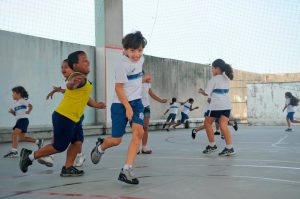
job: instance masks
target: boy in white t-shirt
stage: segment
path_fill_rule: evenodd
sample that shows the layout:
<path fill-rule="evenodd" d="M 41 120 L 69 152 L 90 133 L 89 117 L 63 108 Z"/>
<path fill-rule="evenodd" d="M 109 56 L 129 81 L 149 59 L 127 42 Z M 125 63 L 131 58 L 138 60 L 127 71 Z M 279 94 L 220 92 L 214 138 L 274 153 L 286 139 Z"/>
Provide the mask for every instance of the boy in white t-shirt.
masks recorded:
<path fill-rule="evenodd" d="M 176 98 L 172 98 L 172 102 L 170 103 L 169 108 L 164 112 L 164 116 L 165 115 L 170 111 L 169 115 L 166 121 L 163 126 L 163 128 L 164 130 L 167 126 L 167 132 L 169 128 L 169 127 L 175 123 L 175 121 L 177 114 L 179 108 L 181 104 L 177 102 L 177 99 Z"/>
<path fill-rule="evenodd" d="M 180 104 L 183 104 L 183 108 L 181 112 L 181 120 L 180 120 L 174 125 L 173 126 L 174 129 L 178 126 L 185 123 L 187 119 L 188 120 L 189 119 L 189 115 L 190 111 L 192 111 L 199 108 L 199 107 L 192 108 L 192 104 L 194 103 L 194 99 L 193 98 L 189 98 L 184 104 L 182 103 Z"/>
<path fill-rule="evenodd" d="M 144 121 L 144 107 L 141 100 L 142 86 L 143 78 L 147 80 L 148 76 L 143 77 L 142 68 L 144 60 L 143 50 L 148 42 L 138 30 L 137 32 L 128 34 L 122 39 L 124 57 L 123 55 L 115 71 L 115 95 L 114 100 L 111 106 L 112 132 L 111 137 L 106 138 L 103 140 L 99 140 L 91 152 L 91 159 L 94 164 L 100 163 L 99 162 L 106 149 L 119 145 L 122 141 L 122 138 L 125 133 L 125 129 L 128 121 L 131 123 L 132 133 L 132 138 L 128 150 L 126 161 L 119 175 L 118 180 L 130 184 L 138 184 L 139 182 L 133 172 L 133 164 L 137 154 L 144 131 L 143 129 Z"/>

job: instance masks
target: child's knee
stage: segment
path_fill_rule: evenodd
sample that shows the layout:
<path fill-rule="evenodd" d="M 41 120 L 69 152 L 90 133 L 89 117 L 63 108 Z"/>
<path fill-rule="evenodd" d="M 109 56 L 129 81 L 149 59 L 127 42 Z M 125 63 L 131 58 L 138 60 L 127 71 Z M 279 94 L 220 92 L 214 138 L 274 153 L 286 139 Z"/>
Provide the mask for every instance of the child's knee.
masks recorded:
<path fill-rule="evenodd" d="M 121 138 L 113 138 L 111 139 L 111 143 L 113 146 L 117 146 L 121 144 L 122 140 Z"/>

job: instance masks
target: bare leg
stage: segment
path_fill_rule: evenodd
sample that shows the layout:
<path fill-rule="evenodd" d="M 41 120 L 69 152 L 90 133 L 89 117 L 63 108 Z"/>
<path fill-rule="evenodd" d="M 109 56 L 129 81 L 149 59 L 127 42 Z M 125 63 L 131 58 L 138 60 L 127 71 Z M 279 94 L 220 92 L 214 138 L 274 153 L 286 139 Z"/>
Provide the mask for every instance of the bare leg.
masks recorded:
<path fill-rule="evenodd" d="M 214 134 L 212 126 L 212 124 L 215 120 L 215 118 L 213 117 L 209 117 L 209 116 L 205 118 L 204 123 L 204 124 L 206 131 L 209 142 L 212 143 L 214 142 Z"/>
<path fill-rule="evenodd" d="M 53 146 L 52 144 L 47 144 L 49 145 L 46 145 L 40 149 L 34 152 L 34 158 L 36 159 L 40 159 L 38 158 L 44 157 L 57 153 L 61 152 L 57 150 L 56 150 Z"/>
<path fill-rule="evenodd" d="M 143 125 L 144 132 L 142 140 L 142 146 L 147 146 L 148 138 L 148 130 L 149 122 L 150 118 L 149 117 L 145 117 L 144 120 L 144 127 Z"/>
<path fill-rule="evenodd" d="M 291 123 L 288 117 L 287 119 L 286 117 L 288 128 L 291 128 Z"/>
<path fill-rule="evenodd" d="M 227 145 L 231 145 L 232 144 L 231 135 L 230 131 L 228 127 L 228 120 L 230 120 L 226 117 L 222 115 L 220 118 L 219 123 L 220 123 L 220 127 L 221 131 L 225 138 L 225 141 Z"/>
<path fill-rule="evenodd" d="M 143 126 L 139 124 L 135 123 L 133 123 L 132 126 L 132 137 L 131 141 L 129 145 L 127 156 L 127 158 L 125 164 L 129 165 L 133 165 L 134 161 L 136 158 L 137 152 L 140 145 L 141 140 L 143 136 L 144 130 L 143 131 Z"/>
<path fill-rule="evenodd" d="M 74 142 L 75 143 L 69 145 L 67 152 L 67 156 L 65 164 L 65 167 L 68 168 L 72 166 L 73 166 L 75 158 L 76 158 L 78 152 L 79 153 L 80 153 L 82 145 L 82 142 L 81 141 L 78 141 Z"/>

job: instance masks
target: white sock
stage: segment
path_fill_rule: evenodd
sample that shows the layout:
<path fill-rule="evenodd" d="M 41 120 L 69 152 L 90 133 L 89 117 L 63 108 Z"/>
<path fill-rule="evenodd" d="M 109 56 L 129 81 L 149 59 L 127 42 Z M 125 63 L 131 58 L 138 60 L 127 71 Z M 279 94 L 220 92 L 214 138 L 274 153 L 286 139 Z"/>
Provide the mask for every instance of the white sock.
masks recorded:
<path fill-rule="evenodd" d="M 28 156 L 31 161 L 35 160 L 34 159 L 34 153 L 32 153 Z"/>
<path fill-rule="evenodd" d="M 105 152 L 101 149 L 101 145 L 99 145 L 98 147 L 98 151 L 99 153 L 103 153 Z"/>
<path fill-rule="evenodd" d="M 215 146 L 215 142 L 211 142 L 208 144 L 212 147 Z"/>
<path fill-rule="evenodd" d="M 78 153 L 77 156 L 83 156 L 83 153 Z"/>
<path fill-rule="evenodd" d="M 39 142 L 38 138 L 35 142 L 35 144 L 38 144 Z"/>
<path fill-rule="evenodd" d="M 123 168 L 125 170 L 129 170 L 127 169 L 132 168 L 132 165 L 125 164 Z"/>
<path fill-rule="evenodd" d="M 142 150 L 145 151 L 149 150 L 148 149 L 147 145 L 143 146 L 142 145 Z"/>
<path fill-rule="evenodd" d="M 17 148 L 13 148 L 12 147 L 11 152 L 17 152 Z"/>
<path fill-rule="evenodd" d="M 224 146 L 228 149 L 229 149 L 233 148 L 233 145 L 232 144 Z"/>
<path fill-rule="evenodd" d="M 220 130 L 216 130 L 216 132 L 220 132 Z"/>

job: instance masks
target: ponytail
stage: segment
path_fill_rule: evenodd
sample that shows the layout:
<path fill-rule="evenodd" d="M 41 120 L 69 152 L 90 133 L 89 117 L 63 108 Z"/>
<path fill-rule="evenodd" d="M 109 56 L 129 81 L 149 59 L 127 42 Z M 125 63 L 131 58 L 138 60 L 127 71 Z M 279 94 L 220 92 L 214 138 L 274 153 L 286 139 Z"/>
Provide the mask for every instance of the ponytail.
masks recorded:
<path fill-rule="evenodd" d="M 216 67 L 220 68 L 221 71 L 224 77 L 225 76 L 227 79 L 232 80 L 233 80 L 233 70 L 231 66 L 229 64 L 225 63 L 225 61 L 221 59 L 216 59 L 218 60 L 215 60 L 212 64 L 213 67 L 218 68 Z"/>

